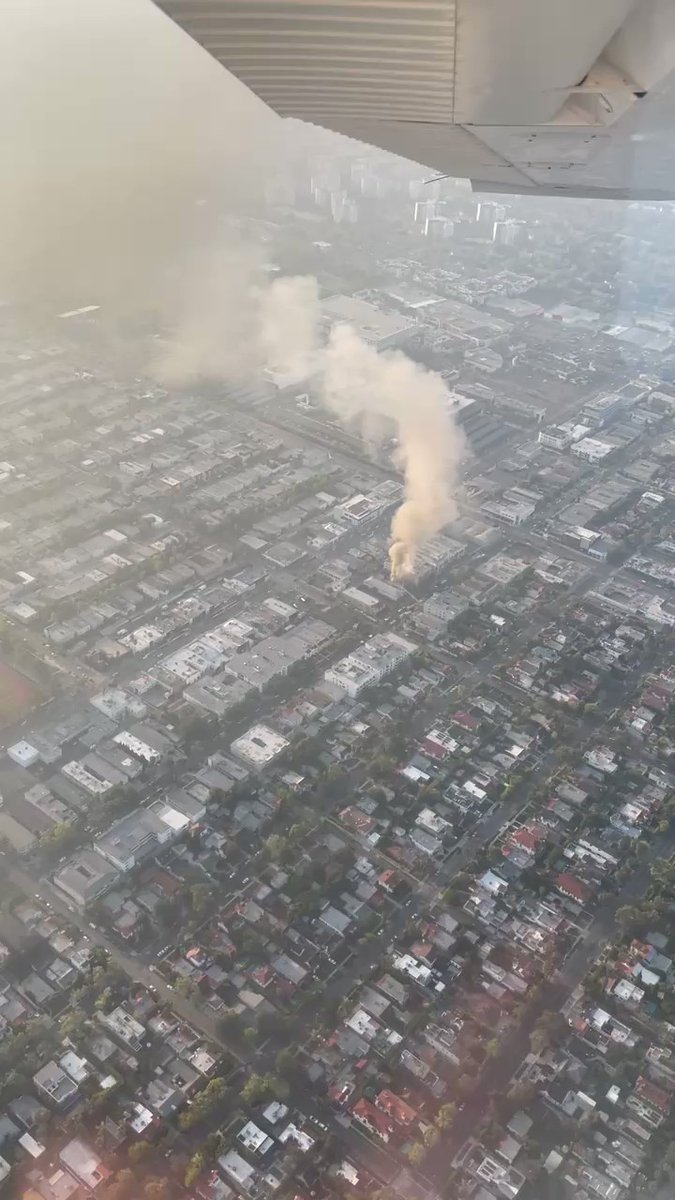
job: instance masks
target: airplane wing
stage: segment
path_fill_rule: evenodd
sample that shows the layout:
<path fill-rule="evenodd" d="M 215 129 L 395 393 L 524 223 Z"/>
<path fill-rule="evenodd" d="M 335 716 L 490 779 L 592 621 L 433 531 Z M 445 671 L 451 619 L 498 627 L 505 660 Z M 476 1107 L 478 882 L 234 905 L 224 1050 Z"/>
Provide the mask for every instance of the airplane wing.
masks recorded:
<path fill-rule="evenodd" d="M 477 190 L 640 199 L 675 198 L 675 0 L 154 0 L 183 29 L 281 116 L 302 119 L 421 163 L 442 174 L 468 177 Z"/>

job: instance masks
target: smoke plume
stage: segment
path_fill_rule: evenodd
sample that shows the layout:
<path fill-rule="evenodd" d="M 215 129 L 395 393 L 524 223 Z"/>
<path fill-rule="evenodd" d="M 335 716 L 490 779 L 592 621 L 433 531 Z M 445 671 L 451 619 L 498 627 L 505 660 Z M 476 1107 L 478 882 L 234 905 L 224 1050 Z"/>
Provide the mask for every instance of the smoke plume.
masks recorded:
<path fill-rule="evenodd" d="M 417 548 L 451 518 L 461 439 L 450 418 L 443 381 L 398 353 L 379 355 L 349 327 L 338 327 L 322 345 L 317 282 L 308 278 L 280 278 L 270 285 L 265 275 L 263 248 L 251 237 L 249 215 L 263 212 L 264 181 L 285 152 L 284 133 L 299 149 L 303 127 L 289 128 L 145 0 L 4 0 L 0 52 L 0 130 L 4 167 L 0 201 L 0 297 L 39 322 L 83 305 L 101 305 L 100 321 L 114 323 L 152 314 L 163 333 L 153 340 L 152 372 L 169 386 L 205 377 L 240 382 L 272 365 L 297 382 L 312 374 L 328 407 L 347 423 L 357 423 L 364 436 L 384 427 L 397 438 L 397 458 L 405 478 L 405 500 L 392 520 L 391 570 L 395 578 L 413 573 Z"/>
<path fill-rule="evenodd" d="M 307 276 L 283 277 L 273 282 L 260 296 L 259 312 L 260 320 L 259 343 L 264 360 L 268 366 L 279 369 L 288 376 L 289 382 L 299 382 L 308 377 L 317 366 L 319 311 L 318 283 L 314 278 Z"/>
<path fill-rule="evenodd" d="M 270 363 L 298 381 L 312 373 L 325 403 L 345 423 L 367 429 L 385 423 L 397 440 L 396 460 L 404 474 L 405 500 L 392 518 L 390 555 L 391 575 L 398 580 L 414 574 L 417 549 L 430 537 L 456 516 L 455 494 L 464 440 L 449 411 L 449 397 L 441 376 L 421 367 L 398 350 L 380 354 L 348 325 L 336 325 L 324 348 L 319 345 L 319 307 L 316 281 L 307 277 L 276 280 L 264 296 L 262 306 L 262 347 Z"/>
<path fill-rule="evenodd" d="M 391 528 L 390 560 L 392 577 L 398 580 L 414 574 L 417 549 L 456 515 L 455 496 L 458 469 L 463 447 L 462 435 L 454 424 L 448 408 L 448 394 L 440 376 L 424 369 L 398 351 L 380 353 L 364 342 L 349 326 L 337 326 L 332 332 L 323 356 L 323 392 L 326 402 L 343 420 L 360 421 L 370 414 L 393 423 L 397 444 L 396 459 L 404 474 L 405 499 L 394 515 Z"/>

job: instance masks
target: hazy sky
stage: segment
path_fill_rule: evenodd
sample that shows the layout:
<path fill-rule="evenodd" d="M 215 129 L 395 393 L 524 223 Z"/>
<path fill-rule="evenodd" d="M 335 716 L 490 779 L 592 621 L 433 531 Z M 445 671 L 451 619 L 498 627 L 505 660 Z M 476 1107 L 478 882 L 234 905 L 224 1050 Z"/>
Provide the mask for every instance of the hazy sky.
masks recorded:
<path fill-rule="evenodd" d="M 147 0 L 4 0 L 0 49 L 0 140 L 3 150 L 3 185 L 0 191 L 0 290 L 7 299 L 28 299 L 49 308 L 100 301 L 125 310 L 162 290 L 161 277 L 190 245 L 208 244 L 221 206 L 260 187 L 261 174 L 274 152 L 278 119 Z"/>

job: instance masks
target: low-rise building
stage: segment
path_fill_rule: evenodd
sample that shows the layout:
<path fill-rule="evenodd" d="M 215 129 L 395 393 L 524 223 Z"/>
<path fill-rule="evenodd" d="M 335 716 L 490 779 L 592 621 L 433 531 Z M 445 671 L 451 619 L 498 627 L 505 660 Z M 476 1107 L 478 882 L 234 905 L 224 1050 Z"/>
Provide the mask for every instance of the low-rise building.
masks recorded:
<path fill-rule="evenodd" d="M 119 877 L 119 872 L 101 855 L 94 850 L 83 850 L 74 856 L 54 874 L 53 879 L 56 886 L 73 900 L 78 906 L 83 907 L 92 902 L 111 888 Z"/>
<path fill-rule="evenodd" d="M 368 687 L 374 686 L 402 665 L 418 649 L 417 645 L 393 633 L 388 632 L 377 635 L 325 671 L 324 678 L 354 698 Z"/>
<path fill-rule="evenodd" d="M 288 740 L 268 726 L 261 724 L 255 724 L 240 737 L 231 743 L 230 750 L 236 755 L 260 770 L 271 763 L 282 754 L 289 744 Z"/>

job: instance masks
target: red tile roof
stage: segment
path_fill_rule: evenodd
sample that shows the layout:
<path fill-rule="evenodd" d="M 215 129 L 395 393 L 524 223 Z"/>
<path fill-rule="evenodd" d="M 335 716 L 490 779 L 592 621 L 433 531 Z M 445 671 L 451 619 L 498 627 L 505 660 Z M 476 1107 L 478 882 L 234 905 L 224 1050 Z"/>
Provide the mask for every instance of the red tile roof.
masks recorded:
<path fill-rule="evenodd" d="M 386 1143 L 395 1133 L 395 1126 L 388 1116 L 377 1108 L 365 1098 L 360 1098 L 352 1108 L 352 1114 L 372 1128 Z"/>
<path fill-rule="evenodd" d="M 671 1105 L 671 1099 L 668 1093 L 663 1089 L 641 1075 L 636 1082 L 635 1089 L 640 1098 L 657 1108 L 664 1113 L 669 1113 Z"/>
<path fill-rule="evenodd" d="M 387 1089 L 383 1089 L 376 1098 L 375 1103 L 378 1108 L 392 1117 L 400 1124 L 408 1126 L 416 1119 L 417 1115 L 416 1111 L 400 1097 L 396 1094 Z"/>
<path fill-rule="evenodd" d="M 587 901 L 591 894 L 590 889 L 583 883 L 570 873 L 561 873 L 556 877 L 555 886 L 562 892 L 570 896 L 581 904 Z"/>

